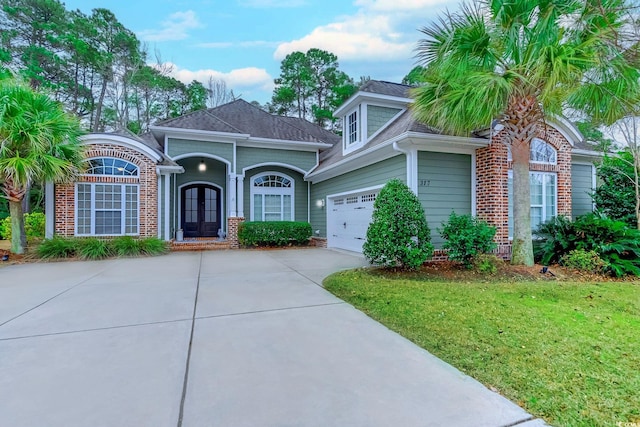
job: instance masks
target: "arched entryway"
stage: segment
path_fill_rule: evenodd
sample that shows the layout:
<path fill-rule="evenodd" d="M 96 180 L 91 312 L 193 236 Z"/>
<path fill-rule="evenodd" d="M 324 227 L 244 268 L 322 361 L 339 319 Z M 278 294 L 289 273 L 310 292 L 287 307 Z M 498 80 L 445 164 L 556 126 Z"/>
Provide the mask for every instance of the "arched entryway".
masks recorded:
<path fill-rule="evenodd" d="M 221 220 L 222 216 L 221 207 L 221 194 L 220 189 L 212 185 L 204 184 L 193 184 L 181 187 L 181 227 L 184 233 L 184 237 L 214 237 L 218 236 L 218 231 L 221 227 Z"/>

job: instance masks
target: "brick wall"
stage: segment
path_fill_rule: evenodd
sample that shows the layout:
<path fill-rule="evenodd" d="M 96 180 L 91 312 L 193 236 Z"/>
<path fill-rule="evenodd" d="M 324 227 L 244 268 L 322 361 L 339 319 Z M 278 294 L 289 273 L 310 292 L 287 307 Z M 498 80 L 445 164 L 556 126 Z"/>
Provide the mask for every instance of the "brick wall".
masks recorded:
<path fill-rule="evenodd" d="M 477 178 L 477 216 L 496 226 L 497 230 L 495 240 L 498 245 L 497 254 L 504 258 L 510 258 L 511 252 L 511 242 L 508 237 L 508 175 L 512 165 L 507 159 L 508 154 L 506 145 L 502 142 L 504 137 L 504 130 L 493 137 L 492 143 L 487 147 L 476 150 Z M 557 173 L 557 214 L 571 217 L 571 145 L 555 128 L 547 128 L 545 132 L 540 133 L 538 137 L 553 146 L 557 152 L 557 161 L 556 165 L 530 163 L 530 171 L 553 172 Z"/>
<path fill-rule="evenodd" d="M 156 166 L 155 162 L 143 154 L 130 148 L 108 144 L 89 144 L 86 153 L 86 158 L 109 157 L 122 159 L 139 166 L 139 177 L 109 176 L 93 176 L 87 175 L 78 177 L 76 182 L 99 183 L 116 183 L 139 184 L 139 236 L 144 237 L 153 237 L 158 235 L 158 196 Z M 73 236 L 75 231 L 75 184 L 55 185 L 55 234 L 63 236 Z"/>
<path fill-rule="evenodd" d="M 238 228 L 239 224 L 245 221 L 245 218 L 241 217 L 229 217 L 227 221 L 227 239 L 229 243 L 231 249 L 235 249 L 239 248 L 238 233 Z"/>

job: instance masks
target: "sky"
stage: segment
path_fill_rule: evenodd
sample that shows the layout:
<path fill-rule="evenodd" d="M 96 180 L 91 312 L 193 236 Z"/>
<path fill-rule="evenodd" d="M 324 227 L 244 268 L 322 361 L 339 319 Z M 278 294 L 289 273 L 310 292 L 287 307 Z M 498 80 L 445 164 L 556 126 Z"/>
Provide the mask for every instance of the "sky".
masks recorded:
<path fill-rule="evenodd" d="M 248 101 L 268 102 L 271 97 L 282 59 L 291 52 L 319 48 L 336 54 L 342 70 L 357 81 L 362 76 L 369 76 L 373 79 L 399 82 L 416 64 L 414 48 L 421 37 L 419 29 L 431 23 L 446 10 L 456 10 L 459 0 L 181 0 L 63 0 L 68 10 L 78 9 L 87 14 L 94 8 L 105 8 L 111 10 L 125 27 L 134 32 L 147 49 L 151 62 L 156 62 L 156 51 L 162 61 L 171 65 L 172 75 L 187 84 L 196 79 L 206 84 L 210 76 L 224 80 L 233 93 Z"/>

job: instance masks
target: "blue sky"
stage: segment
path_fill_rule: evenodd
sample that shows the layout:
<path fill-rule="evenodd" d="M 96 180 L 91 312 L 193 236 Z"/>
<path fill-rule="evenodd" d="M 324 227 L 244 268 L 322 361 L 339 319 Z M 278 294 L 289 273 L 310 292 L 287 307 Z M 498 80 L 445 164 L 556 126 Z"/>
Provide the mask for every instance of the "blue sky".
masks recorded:
<path fill-rule="evenodd" d="M 125 26 L 136 33 L 139 39 L 145 43 L 152 59 L 156 50 L 160 53 L 162 61 L 171 64 L 173 76 L 186 83 L 196 79 L 205 82 L 212 76 L 226 81 L 228 87 L 248 101 L 256 100 L 263 103 L 270 99 L 273 89 L 273 79 L 279 75 L 280 62 L 289 53 L 315 47 L 330 51 L 337 55 L 342 70 L 355 79 L 365 75 L 375 79 L 399 82 L 415 64 L 414 48 L 421 35 L 417 29 L 425 26 L 447 8 L 456 10 L 459 0 L 194 0 L 188 1 L 172 0 L 65 0 L 67 9 L 79 9 L 88 14 L 95 8 L 109 8 Z"/>

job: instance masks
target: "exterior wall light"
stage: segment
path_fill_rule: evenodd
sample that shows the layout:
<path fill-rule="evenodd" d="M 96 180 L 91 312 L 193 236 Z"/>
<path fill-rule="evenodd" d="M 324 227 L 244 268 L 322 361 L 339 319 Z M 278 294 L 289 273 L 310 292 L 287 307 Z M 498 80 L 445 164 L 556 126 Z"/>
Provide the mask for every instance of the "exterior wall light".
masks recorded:
<path fill-rule="evenodd" d="M 198 167 L 198 169 L 201 173 L 202 172 L 206 171 L 207 167 L 203 159 L 202 159 Z"/>
<path fill-rule="evenodd" d="M 316 206 L 319 208 L 323 208 L 325 207 L 325 203 L 324 199 L 320 199 L 316 201 Z"/>

